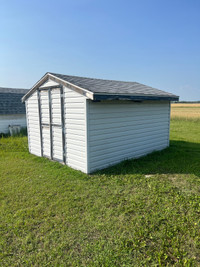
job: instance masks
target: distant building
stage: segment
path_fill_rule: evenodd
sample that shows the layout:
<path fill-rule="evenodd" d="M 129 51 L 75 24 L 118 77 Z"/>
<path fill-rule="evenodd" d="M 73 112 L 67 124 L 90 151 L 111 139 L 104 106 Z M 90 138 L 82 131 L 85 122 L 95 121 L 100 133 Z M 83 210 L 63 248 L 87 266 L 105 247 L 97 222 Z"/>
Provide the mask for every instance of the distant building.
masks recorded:
<path fill-rule="evenodd" d="M 16 125 L 22 127 L 26 127 L 26 117 L 25 106 L 23 102 L 22 104 L 21 98 L 29 91 L 25 89 L 5 88 L 0 87 L 0 133 L 8 133 L 9 131 L 9 126 L 13 126 Z"/>

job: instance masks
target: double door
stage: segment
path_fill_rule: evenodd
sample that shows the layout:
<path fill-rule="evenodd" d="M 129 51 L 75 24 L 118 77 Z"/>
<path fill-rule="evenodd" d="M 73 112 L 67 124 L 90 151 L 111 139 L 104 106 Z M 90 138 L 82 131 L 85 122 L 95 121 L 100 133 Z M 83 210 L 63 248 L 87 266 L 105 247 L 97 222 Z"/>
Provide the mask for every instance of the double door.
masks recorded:
<path fill-rule="evenodd" d="M 65 163 L 66 159 L 65 142 L 65 121 L 64 116 L 65 112 L 64 109 L 63 90 L 63 86 L 53 86 L 55 87 L 41 88 L 38 91 L 40 123 L 41 141 L 41 152 L 42 156 L 49 157 L 47 158 Z"/>

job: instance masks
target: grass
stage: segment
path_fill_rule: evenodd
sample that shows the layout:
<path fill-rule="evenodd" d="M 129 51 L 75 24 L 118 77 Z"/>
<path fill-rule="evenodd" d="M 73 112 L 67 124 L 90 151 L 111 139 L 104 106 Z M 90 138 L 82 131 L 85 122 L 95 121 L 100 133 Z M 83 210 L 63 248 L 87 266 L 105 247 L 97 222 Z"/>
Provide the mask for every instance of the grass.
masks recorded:
<path fill-rule="evenodd" d="M 10 137 L 0 139 L 0 266 L 173 266 L 200 266 L 200 122 L 185 120 L 172 120 L 171 127 L 171 138 L 170 147 L 163 151 L 154 153 L 140 159 L 127 161 L 89 176 L 57 163 L 28 154 L 27 137 Z"/>

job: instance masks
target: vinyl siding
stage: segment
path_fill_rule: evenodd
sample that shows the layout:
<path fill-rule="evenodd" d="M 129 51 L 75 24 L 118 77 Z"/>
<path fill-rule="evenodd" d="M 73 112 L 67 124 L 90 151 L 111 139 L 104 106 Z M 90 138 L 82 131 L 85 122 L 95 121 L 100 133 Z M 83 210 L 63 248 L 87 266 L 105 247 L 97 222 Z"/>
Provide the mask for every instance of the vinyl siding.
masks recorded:
<path fill-rule="evenodd" d="M 66 159 L 66 164 L 75 169 L 87 172 L 86 137 L 86 119 L 85 121 L 86 114 L 85 110 L 86 104 L 86 97 L 79 94 L 66 87 L 63 87 L 64 94 L 65 116 L 65 125 Z M 39 121 L 37 93 L 35 93 L 27 99 L 27 109 L 29 129 L 29 148 L 30 152 L 40 156 L 40 149 L 41 151 Z M 62 161 L 63 157 L 62 131 L 62 127 L 52 126 L 53 152 L 53 159 L 60 161 Z M 61 125 L 61 112 L 60 89 L 51 89 L 52 113 L 52 123 Z M 41 118 L 43 123 L 49 123 L 49 108 L 48 91 L 41 91 Z M 43 127 L 43 143 L 44 147 L 43 152 L 45 157 L 50 157 L 50 134 L 49 127 Z M 48 86 L 58 85 L 58 84 L 50 80 L 42 84 L 41 88 Z"/>
<path fill-rule="evenodd" d="M 26 115 L 24 114 L 12 114 L 10 115 L 0 115 L 0 133 L 8 133 L 9 131 L 9 130 L 8 126 L 11 125 L 20 125 L 22 127 L 26 127 Z"/>
<path fill-rule="evenodd" d="M 79 94 L 64 86 L 64 91 L 65 113 L 65 125 L 66 129 L 65 133 L 66 139 L 66 164 L 71 167 L 82 171 L 87 173 L 86 139 L 86 119 L 85 121 L 86 113 L 86 98 Z"/>
<path fill-rule="evenodd" d="M 53 159 L 59 161 L 63 162 L 63 152 L 62 135 L 62 128 L 60 127 L 54 127 L 53 125 L 52 129 L 52 133 L 53 149 Z"/>
<path fill-rule="evenodd" d="M 86 126 L 85 115 L 86 117 L 85 108 L 86 98 L 78 93 L 73 91 L 67 87 L 63 87 L 64 96 L 65 116 L 65 125 L 66 159 L 66 164 L 72 168 L 86 172 L 87 167 L 86 156 Z M 62 129 L 58 127 L 53 127 L 52 131 L 53 145 L 53 158 L 56 160 L 61 161 L 63 156 L 62 151 Z M 60 90 L 58 89 L 51 90 L 52 106 L 52 122 L 56 124 L 61 124 L 61 113 Z M 49 80 L 40 87 L 59 85 L 56 82 Z M 43 117 L 43 122 L 50 115 L 46 113 Z M 47 140 L 44 141 L 48 144 L 49 140 L 50 140 L 48 135 L 46 135 Z M 48 98 L 42 103 L 49 105 L 48 101 L 47 103 Z M 41 93 L 45 94 L 46 92 L 42 91 Z M 48 111 L 48 105 L 47 108 Z"/>
<path fill-rule="evenodd" d="M 48 80 L 40 86 L 40 88 L 50 86 L 58 85 L 58 83 L 51 80 Z"/>
<path fill-rule="evenodd" d="M 96 102 L 88 101 L 88 138 L 89 172 L 104 168 L 127 159 L 140 157 L 156 150 L 160 150 L 168 146 L 169 142 L 170 107 L 168 101 L 154 102 L 150 102 L 148 101 L 139 103 L 128 101 L 112 101 Z"/>
<path fill-rule="evenodd" d="M 51 94 L 52 112 L 52 123 L 55 124 L 60 125 L 60 127 L 56 126 L 53 126 L 52 129 L 53 151 L 53 159 L 60 161 L 63 161 L 63 148 L 62 133 L 62 129 L 61 124 L 62 126 L 61 115 L 61 98 L 60 89 L 53 89 L 52 91 L 51 89 Z"/>
<path fill-rule="evenodd" d="M 41 156 L 41 150 L 40 133 L 39 118 L 38 107 L 38 103 L 37 92 L 35 92 L 26 100 L 26 104 L 27 124 L 28 135 L 29 145 L 29 149 L 30 153 L 34 154 L 38 156 Z"/>

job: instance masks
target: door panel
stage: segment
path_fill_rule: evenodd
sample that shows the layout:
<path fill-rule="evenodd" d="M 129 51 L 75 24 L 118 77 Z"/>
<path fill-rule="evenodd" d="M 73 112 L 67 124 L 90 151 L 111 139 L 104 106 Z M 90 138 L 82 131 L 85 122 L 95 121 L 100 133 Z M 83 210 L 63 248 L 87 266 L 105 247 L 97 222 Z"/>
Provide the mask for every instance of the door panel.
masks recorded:
<path fill-rule="evenodd" d="M 49 102 L 48 91 L 41 91 L 40 94 L 41 110 L 41 118 L 42 124 L 45 123 L 45 124 L 49 124 Z"/>
<path fill-rule="evenodd" d="M 60 88 L 54 88 L 40 89 L 39 95 L 40 101 L 39 100 L 40 106 L 41 125 L 42 141 L 42 154 L 47 157 L 58 161 L 65 162 L 65 151 L 64 128 L 64 106 L 63 108 L 64 103 L 63 98 L 61 98 L 63 90 L 61 86 Z"/>
<path fill-rule="evenodd" d="M 43 126 L 42 128 L 43 144 L 43 155 L 49 158 L 51 157 L 51 149 L 50 134 L 50 127 L 46 126 Z"/>
<path fill-rule="evenodd" d="M 61 125 L 61 100 L 60 89 L 55 89 L 51 90 L 51 95 L 52 111 L 52 122 L 53 124 L 57 124 Z"/>
<path fill-rule="evenodd" d="M 52 132 L 53 146 L 53 158 L 59 161 L 63 161 L 63 149 L 62 132 L 62 128 L 57 126 L 53 126 Z"/>

